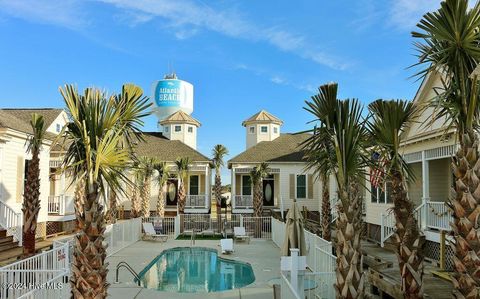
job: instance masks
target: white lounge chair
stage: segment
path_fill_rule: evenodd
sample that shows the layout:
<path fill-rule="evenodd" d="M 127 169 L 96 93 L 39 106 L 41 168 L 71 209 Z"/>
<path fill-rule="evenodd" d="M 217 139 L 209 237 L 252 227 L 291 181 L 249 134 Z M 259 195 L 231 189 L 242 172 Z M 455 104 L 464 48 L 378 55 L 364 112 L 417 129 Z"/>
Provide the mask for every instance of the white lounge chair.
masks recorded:
<path fill-rule="evenodd" d="M 228 254 L 234 252 L 233 243 L 233 239 L 221 239 L 220 242 L 221 249 L 223 254 Z"/>
<path fill-rule="evenodd" d="M 156 233 L 152 223 L 148 222 L 142 224 L 143 226 L 144 233 L 145 233 L 143 237 L 144 240 L 158 240 L 164 242 L 166 242 L 168 238 L 168 236 L 169 235 L 159 234 Z"/>
<path fill-rule="evenodd" d="M 234 227 L 234 238 L 237 240 L 243 240 L 248 241 L 249 244 L 250 242 L 250 235 L 249 237 L 246 233 L 245 227 Z"/>

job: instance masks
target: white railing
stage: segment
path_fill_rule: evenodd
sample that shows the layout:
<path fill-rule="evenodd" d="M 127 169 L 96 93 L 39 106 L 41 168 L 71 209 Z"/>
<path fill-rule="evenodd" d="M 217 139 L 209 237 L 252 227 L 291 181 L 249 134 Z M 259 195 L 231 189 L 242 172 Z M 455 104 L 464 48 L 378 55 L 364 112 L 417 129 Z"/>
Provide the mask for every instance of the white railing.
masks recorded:
<path fill-rule="evenodd" d="M 53 249 L 19 261 L 0 268 L 0 284 L 3 288 L 0 288 L 0 298 L 63 298 L 65 294 L 69 293 L 68 275 L 70 270 L 69 249 L 69 244 L 64 244 Z"/>
<path fill-rule="evenodd" d="M 384 245 L 385 241 L 393 235 L 395 230 L 395 219 L 393 211 L 391 211 L 387 214 L 381 214 L 381 246 L 384 247 Z"/>
<path fill-rule="evenodd" d="M 74 213 L 74 197 L 72 196 L 63 195 L 60 195 L 56 196 L 49 196 L 48 199 L 48 213 L 61 215 L 61 216 Z"/>
<path fill-rule="evenodd" d="M 316 248 L 322 248 L 326 252 L 331 254 L 332 250 L 332 243 L 327 241 L 320 237 L 304 229 L 304 232 L 307 249 L 307 253 L 306 260 L 308 267 L 314 271 L 326 271 L 322 267 L 318 269 L 317 260 L 318 260 Z"/>
<path fill-rule="evenodd" d="M 186 208 L 206 208 L 206 195 L 187 195 L 186 202 Z"/>
<path fill-rule="evenodd" d="M 278 247 L 282 248 L 284 242 L 285 236 L 285 223 L 279 220 L 272 217 L 272 240 Z"/>
<path fill-rule="evenodd" d="M 452 214 L 450 209 L 445 202 L 436 202 L 428 201 L 427 204 L 427 227 L 440 230 L 445 230 L 449 231 L 451 229 L 450 222 L 453 221 Z"/>
<path fill-rule="evenodd" d="M 335 197 L 330 200 L 331 216 L 331 222 L 329 223 L 333 223 L 337 220 L 338 216 L 338 198 Z"/>
<path fill-rule="evenodd" d="M 296 290 L 291 284 L 288 278 L 282 273 L 281 274 L 281 282 L 280 286 L 281 296 L 282 299 L 303 299 L 297 294 Z"/>
<path fill-rule="evenodd" d="M 328 248 L 315 247 L 315 248 L 311 250 L 314 254 L 315 259 L 314 260 L 313 266 L 312 268 L 308 262 L 308 256 L 307 259 L 307 263 L 308 267 L 314 271 L 312 272 L 335 272 L 336 266 L 336 256 L 331 253 L 331 251 L 328 251 Z"/>
<path fill-rule="evenodd" d="M 253 208 L 253 196 L 251 195 L 235 195 L 234 198 L 234 207 L 237 208 Z"/>
<path fill-rule="evenodd" d="M 121 221 L 107 226 L 104 236 L 105 237 L 105 241 L 108 245 L 107 250 L 107 257 L 132 244 L 136 242 L 141 239 L 142 230 L 141 219 L 139 218 L 136 218 L 125 221 Z"/>
<path fill-rule="evenodd" d="M 176 235 L 175 234 L 175 217 L 149 217 L 147 218 L 142 218 L 142 223 L 145 222 L 149 222 L 153 224 L 155 230 L 158 234 L 162 234 L 172 236 Z"/>
<path fill-rule="evenodd" d="M 261 239 L 272 239 L 272 226 L 271 221 L 272 217 L 240 217 L 243 221 L 243 226 L 245 229 L 247 234 L 254 238 Z"/>
<path fill-rule="evenodd" d="M 304 277 L 304 294 L 305 298 L 309 299 L 326 298 L 335 298 L 335 290 L 334 285 L 336 278 L 335 272 L 317 272 L 309 273 L 307 272 Z"/>
<path fill-rule="evenodd" d="M 23 224 L 23 216 L 22 212 L 16 212 L 9 206 L 2 201 L 0 201 L 0 226 L 6 230 L 8 235 L 13 236 L 14 240 L 18 241 L 18 245 L 21 246 L 22 244 L 22 240 L 23 234 L 22 230 Z"/>

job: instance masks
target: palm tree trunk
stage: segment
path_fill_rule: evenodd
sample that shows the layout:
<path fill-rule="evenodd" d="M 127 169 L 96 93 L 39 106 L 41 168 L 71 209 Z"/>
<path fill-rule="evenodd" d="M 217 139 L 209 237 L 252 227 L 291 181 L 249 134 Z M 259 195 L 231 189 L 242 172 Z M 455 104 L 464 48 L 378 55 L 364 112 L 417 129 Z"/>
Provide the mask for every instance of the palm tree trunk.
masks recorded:
<path fill-rule="evenodd" d="M 478 147 L 479 143 L 478 137 L 474 132 L 470 132 L 462 137 L 460 148 L 452 162 L 452 167 L 455 178 L 455 185 L 452 196 L 450 200 L 450 205 L 453 210 L 453 221 L 452 226 L 455 241 L 452 245 L 455 252 L 454 261 L 456 272 L 453 274 L 452 281 L 456 291 L 453 298 L 480 298 L 480 275 L 478 270 L 480 267 L 480 228 L 478 224 L 478 220 L 480 216 L 480 163 Z"/>
<path fill-rule="evenodd" d="M 149 177 L 146 177 L 144 181 L 141 194 L 142 202 L 142 217 L 146 218 L 150 216 L 150 199 L 151 181 Z"/>
<path fill-rule="evenodd" d="M 348 190 L 339 190 L 340 201 L 338 207 L 338 217 L 336 223 L 336 241 L 335 243 L 337 255 L 336 264 L 336 282 L 334 286 L 336 291 L 336 298 L 355 299 L 364 298 L 364 284 L 365 276 L 363 272 L 361 248 L 361 196 L 360 198 L 357 184 L 351 184 Z"/>
<path fill-rule="evenodd" d="M 396 229 L 393 238 L 395 244 L 402 282 L 402 288 L 405 298 L 423 298 L 423 261 L 424 259 L 423 248 L 425 240 L 423 235 L 421 235 L 414 213 L 414 208 L 412 202 L 410 201 L 402 178 L 400 172 L 393 170 L 391 171 L 392 195 L 394 205 L 393 209 L 396 221 Z"/>
<path fill-rule="evenodd" d="M 215 183 L 214 190 L 216 202 L 216 206 L 217 222 L 218 232 L 221 232 L 221 178 L 219 174 L 216 174 L 215 177 Z"/>
<path fill-rule="evenodd" d="M 262 225 L 261 218 L 263 211 L 263 198 L 262 181 L 260 180 L 260 181 L 255 183 L 254 188 L 254 217 L 259 217 L 256 219 L 255 236 L 256 238 L 260 238 L 262 234 Z"/>
<path fill-rule="evenodd" d="M 118 213 L 117 208 L 117 198 L 116 193 L 112 190 L 110 190 L 109 197 L 109 208 L 107 218 L 108 216 L 108 223 L 112 223 L 110 224 L 116 223 Z"/>
<path fill-rule="evenodd" d="M 184 212 L 186 204 L 186 194 L 185 187 L 182 180 L 179 179 L 178 182 L 178 208 L 179 214 L 184 214 Z"/>
<path fill-rule="evenodd" d="M 321 222 L 322 234 L 322 238 L 330 242 L 331 238 L 330 224 L 331 220 L 331 213 L 329 187 L 328 176 L 324 175 L 321 176 L 322 186 L 322 217 Z"/>
<path fill-rule="evenodd" d="M 167 183 L 165 182 L 161 187 L 159 190 L 158 198 L 157 201 L 156 210 L 157 216 L 163 218 L 165 214 L 165 203 L 167 188 Z"/>
<path fill-rule="evenodd" d="M 77 214 L 77 220 L 81 231 L 75 237 L 75 245 L 73 257 L 71 287 L 74 298 L 106 298 L 108 285 L 107 278 L 108 269 L 105 263 L 106 253 L 106 248 L 103 244 L 104 238 L 105 226 L 103 210 L 103 206 L 98 203 L 98 184 L 93 184 L 85 198 L 85 202 L 81 208 L 82 212 Z"/>
<path fill-rule="evenodd" d="M 75 189 L 75 200 L 74 204 L 76 220 L 76 227 L 78 231 L 80 229 L 78 220 L 83 213 L 83 207 L 85 203 L 86 191 L 86 185 L 85 179 L 79 179 L 77 183 Z"/>
<path fill-rule="evenodd" d="M 135 218 L 139 216 L 140 206 L 140 193 L 138 187 L 139 186 L 133 186 L 132 192 L 131 205 L 130 218 Z"/>
<path fill-rule="evenodd" d="M 40 208 L 40 202 L 39 198 L 40 192 L 40 180 L 39 176 L 40 172 L 39 163 L 39 151 L 35 149 L 32 153 L 32 158 L 28 166 L 27 175 L 27 180 L 25 185 L 23 207 L 22 206 L 23 218 L 23 256 L 30 256 L 35 254 L 35 239 L 38 215 Z"/>

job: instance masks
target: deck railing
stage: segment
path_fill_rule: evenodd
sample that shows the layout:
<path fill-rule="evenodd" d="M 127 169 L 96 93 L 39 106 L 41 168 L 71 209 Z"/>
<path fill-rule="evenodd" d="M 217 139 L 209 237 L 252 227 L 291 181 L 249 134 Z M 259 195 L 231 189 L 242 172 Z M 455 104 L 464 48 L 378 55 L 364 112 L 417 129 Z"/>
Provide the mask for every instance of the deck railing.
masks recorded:
<path fill-rule="evenodd" d="M 253 208 L 253 196 L 251 195 L 235 195 L 234 198 L 234 204 L 235 208 Z"/>
<path fill-rule="evenodd" d="M 56 196 L 49 196 L 48 199 L 48 213 L 51 214 L 57 214 L 61 216 L 74 213 L 74 200 L 73 196 L 62 195 L 58 195 Z"/>
<path fill-rule="evenodd" d="M 296 290 L 291 284 L 289 280 L 284 274 L 285 273 L 281 273 L 281 282 L 280 286 L 281 298 L 284 299 L 303 299 L 297 294 Z"/>
<path fill-rule="evenodd" d="M 305 286 L 304 293 L 305 298 L 309 299 L 326 298 L 335 298 L 335 290 L 334 285 L 336 277 L 335 272 L 333 271 L 331 272 L 315 272 L 311 273 L 307 272 L 304 277 Z"/>
<path fill-rule="evenodd" d="M 0 226 L 4 228 L 7 232 L 7 235 L 13 236 L 14 240 L 18 241 L 18 245 L 21 246 L 22 244 L 22 238 L 23 234 L 22 230 L 23 224 L 23 215 L 21 212 L 17 212 L 12 208 L 2 201 L 0 201 Z"/>
<path fill-rule="evenodd" d="M 186 202 L 186 208 L 206 208 L 206 195 L 187 195 Z"/>
<path fill-rule="evenodd" d="M 425 200 L 422 204 L 415 208 L 414 215 L 421 230 L 425 230 L 429 229 L 451 231 L 450 223 L 452 220 L 452 211 L 445 202 L 437 202 Z M 383 247 L 385 241 L 393 235 L 395 228 L 395 220 L 393 212 L 392 210 L 387 214 L 381 214 L 381 246 Z"/>

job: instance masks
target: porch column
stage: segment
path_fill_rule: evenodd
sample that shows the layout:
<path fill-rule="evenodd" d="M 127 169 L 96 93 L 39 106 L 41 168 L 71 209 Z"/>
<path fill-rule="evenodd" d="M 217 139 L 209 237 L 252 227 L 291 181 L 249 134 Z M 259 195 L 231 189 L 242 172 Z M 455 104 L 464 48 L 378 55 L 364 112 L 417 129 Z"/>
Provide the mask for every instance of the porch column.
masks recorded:
<path fill-rule="evenodd" d="M 235 172 L 235 168 L 232 167 L 231 176 L 232 174 L 231 183 L 232 181 L 231 188 L 231 200 L 232 210 L 235 209 L 235 199 L 236 189 L 235 191 L 236 185 L 236 181 L 235 183 L 236 177 Z"/>
<path fill-rule="evenodd" d="M 427 204 L 430 199 L 429 188 L 429 162 L 426 158 L 425 151 L 422 151 L 422 202 L 423 206 L 422 213 L 422 222 L 421 224 L 423 229 L 426 229 L 427 225 L 427 215 L 428 213 L 427 208 Z"/>
<path fill-rule="evenodd" d="M 211 181 L 211 177 L 208 176 L 208 171 L 209 167 L 208 164 L 205 168 L 205 207 L 208 211 L 209 207 L 209 203 L 211 207 L 211 205 L 210 201 L 211 195 L 211 188 L 209 188 L 209 178 Z"/>

